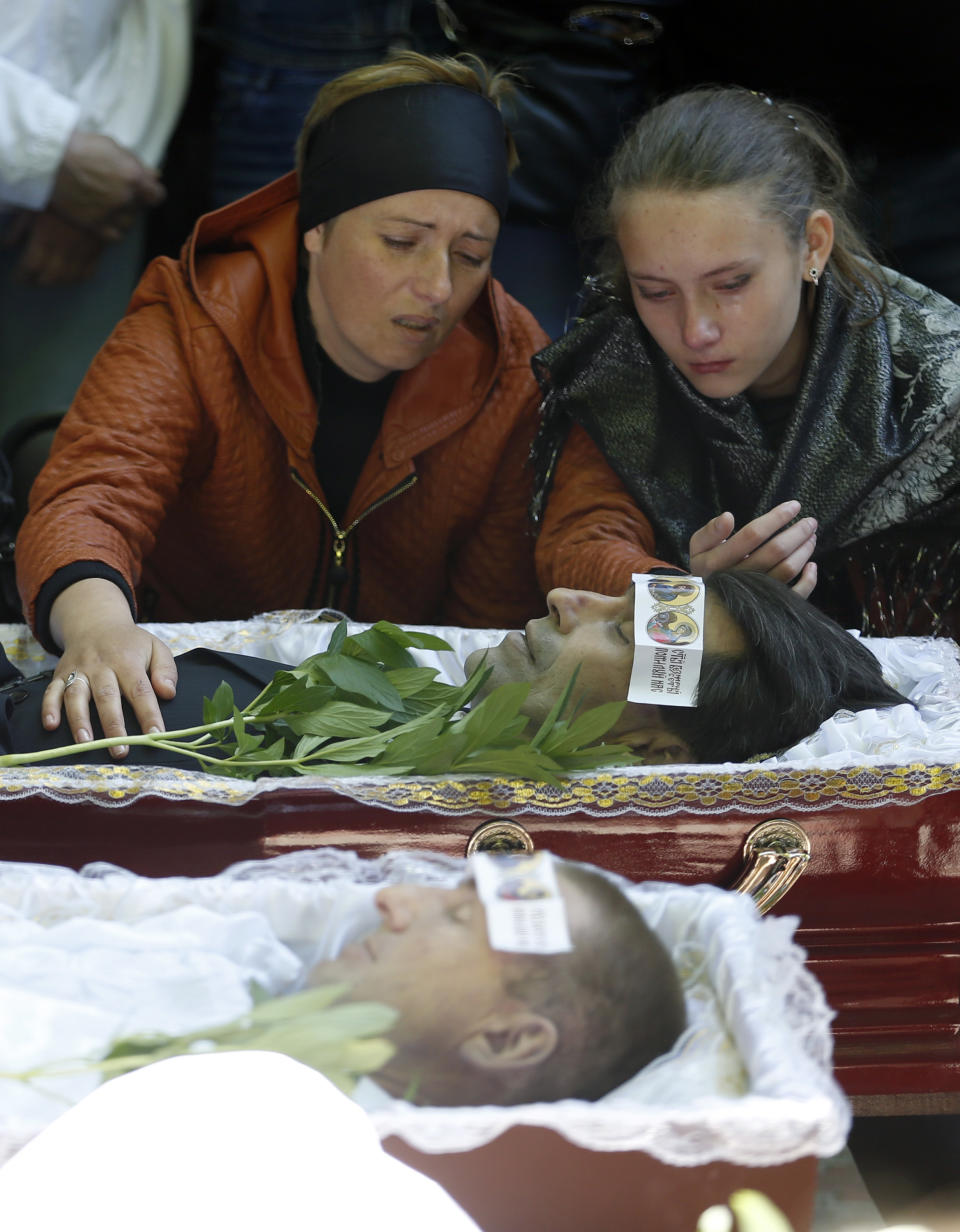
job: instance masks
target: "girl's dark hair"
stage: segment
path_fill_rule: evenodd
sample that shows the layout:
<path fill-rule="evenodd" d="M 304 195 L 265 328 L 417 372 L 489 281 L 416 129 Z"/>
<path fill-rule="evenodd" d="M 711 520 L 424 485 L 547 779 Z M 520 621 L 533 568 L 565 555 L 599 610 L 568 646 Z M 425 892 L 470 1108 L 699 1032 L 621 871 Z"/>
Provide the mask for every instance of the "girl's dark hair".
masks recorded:
<path fill-rule="evenodd" d="M 741 186 L 755 193 L 762 212 L 780 222 L 790 242 L 802 243 L 808 214 L 821 207 L 834 218 L 835 238 L 830 264 L 838 290 L 849 301 L 865 291 L 880 311 L 884 302 L 884 288 L 870 266 L 876 261 L 852 218 L 852 200 L 856 192 L 852 173 L 833 133 L 823 119 L 798 104 L 775 101 L 740 87 L 705 87 L 675 95 L 645 113 L 625 135 L 607 165 L 584 218 L 585 239 L 602 240 L 601 270 L 621 291 L 625 290 L 622 262 L 613 238 L 621 194 L 638 190 L 696 192 Z"/>
<path fill-rule="evenodd" d="M 747 647 L 743 655 L 713 654 L 704 655 L 695 708 L 669 707 L 661 711 L 668 728 L 688 744 L 697 762 L 743 761 L 758 754 L 778 752 L 811 734 L 825 720 L 841 709 L 855 711 L 911 703 L 885 681 L 877 658 L 852 635 L 782 583 L 758 572 L 719 572 L 706 579 L 707 593 L 718 599 L 741 630 Z"/>

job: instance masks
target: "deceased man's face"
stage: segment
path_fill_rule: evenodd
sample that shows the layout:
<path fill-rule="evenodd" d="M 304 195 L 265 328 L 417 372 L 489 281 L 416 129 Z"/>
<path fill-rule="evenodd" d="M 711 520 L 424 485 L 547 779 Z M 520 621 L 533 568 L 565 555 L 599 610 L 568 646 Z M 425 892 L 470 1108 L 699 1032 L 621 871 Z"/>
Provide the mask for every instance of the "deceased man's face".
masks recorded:
<path fill-rule="evenodd" d="M 382 926 L 359 942 L 346 947 L 335 961 L 318 964 L 310 975 L 310 983 L 350 982 L 352 999 L 379 1001 L 396 1009 L 400 1017 L 389 1038 L 401 1048 L 432 1057 L 457 1047 L 470 1029 L 501 1002 L 503 996 L 501 958 L 488 944 L 485 912 L 471 881 L 451 889 L 402 884 L 382 888 L 375 899 L 382 918 Z"/>
<path fill-rule="evenodd" d="M 634 655 L 634 591 L 632 585 L 623 596 L 606 596 L 587 591 L 556 588 L 547 594 L 548 614 L 527 623 L 524 632 L 509 632 L 498 646 L 472 652 L 465 661 L 468 676 L 482 661 L 493 670 L 484 691 L 510 681 L 529 681 L 531 686 L 523 711 L 536 721 L 542 720 L 565 689 L 574 671 L 578 669 L 574 700 L 584 707 L 626 700 Z M 739 653 L 743 648 L 742 632 L 720 603 L 709 593 L 705 601 L 704 646 L 708 653 Z M 660 725 L 660 708 L 654 705 L 629 704 L 611 734 L 616 734 L 639 727 L 652 728 Z"/>
<path fill-rule="evenodd" d="M 614 597 L 584 591 L 556 588 L 548 594 L 548 615 L 529 621 L 524 632 L 510 632 L 497 647 L 473 652 L 465 661 L 468 675 L 482 660 L 493 669 L 486 690 L 509 681 L 530 681 L 531 687 L 524 710 L 538 722 L 547 714 L 579 666 L 576 696 L 585 707 L 626 698 L 634 653 L 634 607 L 632 586 L 625 595 Z"/>

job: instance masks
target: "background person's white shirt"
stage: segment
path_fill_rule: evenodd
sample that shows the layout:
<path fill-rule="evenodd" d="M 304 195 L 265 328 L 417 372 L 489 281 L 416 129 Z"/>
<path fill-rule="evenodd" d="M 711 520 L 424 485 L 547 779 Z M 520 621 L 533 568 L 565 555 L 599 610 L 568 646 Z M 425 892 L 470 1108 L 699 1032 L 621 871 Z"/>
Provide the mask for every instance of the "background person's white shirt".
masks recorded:
<path fill-rule="evenodd" d="M 0 0 L 0 207 L 44 208 L 70 137 L 75 129 L 105 134 L 132 151 L 148 166 L 158 167 L 187 91 L 191 62 L 192 21 L 189 0 Z"/>

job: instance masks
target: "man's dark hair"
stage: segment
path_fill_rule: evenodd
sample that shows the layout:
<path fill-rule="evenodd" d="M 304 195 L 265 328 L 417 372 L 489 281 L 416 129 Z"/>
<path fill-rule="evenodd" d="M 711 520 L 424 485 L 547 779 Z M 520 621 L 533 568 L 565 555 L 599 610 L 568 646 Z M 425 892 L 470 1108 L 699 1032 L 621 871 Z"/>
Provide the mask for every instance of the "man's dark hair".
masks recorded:
<path fill-rule="evenodd" d="M 685 1004 L 678 974 L 664 946 L 628 897 L 604 875 L 575 864 L 561 863 L 556 868 L 567 899 L 580 895 L 586 910 L 569 912 L 574 950 L 568 954 L 511 958 L 505 966 L 504 986 L 510 995 L 519 998 L 532 1010 L 552 1020 L 558 1031 L 558 1044 L 552 1055 L 538 1066 L 518 1073 L 498 1102 L 508 1104 L 574 1098 L 595 1100 L 622 1084 L 671 1047 L 685 1026 Z"/>
<path fill-rule="evenodd" d="M 787 586 L 763 574 L 739 571 L 716 573 L 706 580 L 707 593 L 720 601 L 742 632 L 747 647 L 742 655 L 704 654 L 696 707 L 663 709 L 666 726 L 687 743 L 696 762 L 742 761 L 761 753 L 774 753 L 811 734 L 825 720 L 841 709 L 853 711 L 912 703 L 884 681 L 878 660 L 854 637 Z"/>

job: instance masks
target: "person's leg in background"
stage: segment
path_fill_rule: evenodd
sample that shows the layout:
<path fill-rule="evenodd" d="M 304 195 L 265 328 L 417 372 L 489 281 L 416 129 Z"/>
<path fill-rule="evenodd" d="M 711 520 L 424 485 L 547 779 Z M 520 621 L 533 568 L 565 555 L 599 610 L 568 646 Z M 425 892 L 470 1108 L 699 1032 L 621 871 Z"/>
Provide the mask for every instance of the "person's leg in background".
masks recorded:
<path fill-rule="evenodd" d="M 268 7 L 258 0 L 218 0 L 201 27 L 200 36 L 218 55 L 213 106 L 209 209 L 241 197 L 293 169 L 295 140 L 319 87 L 349 69 L 382 61 L 392 48 L 412 48 L 432 55 L 447 51 L 432 0 L 274 0 Z"/>
<path fill-rule="evenodd" d="M 123 314 L 142 268 L 144 223 L 142 217 L 121 240 L 106 248 L 91 279 L 66 285 L 39 286 L 21 281 L 17 276 L 20 248 L 0 249 L 0 372 L 0 436 L 20 420 L 66 411 L 94 355 Z"/>

